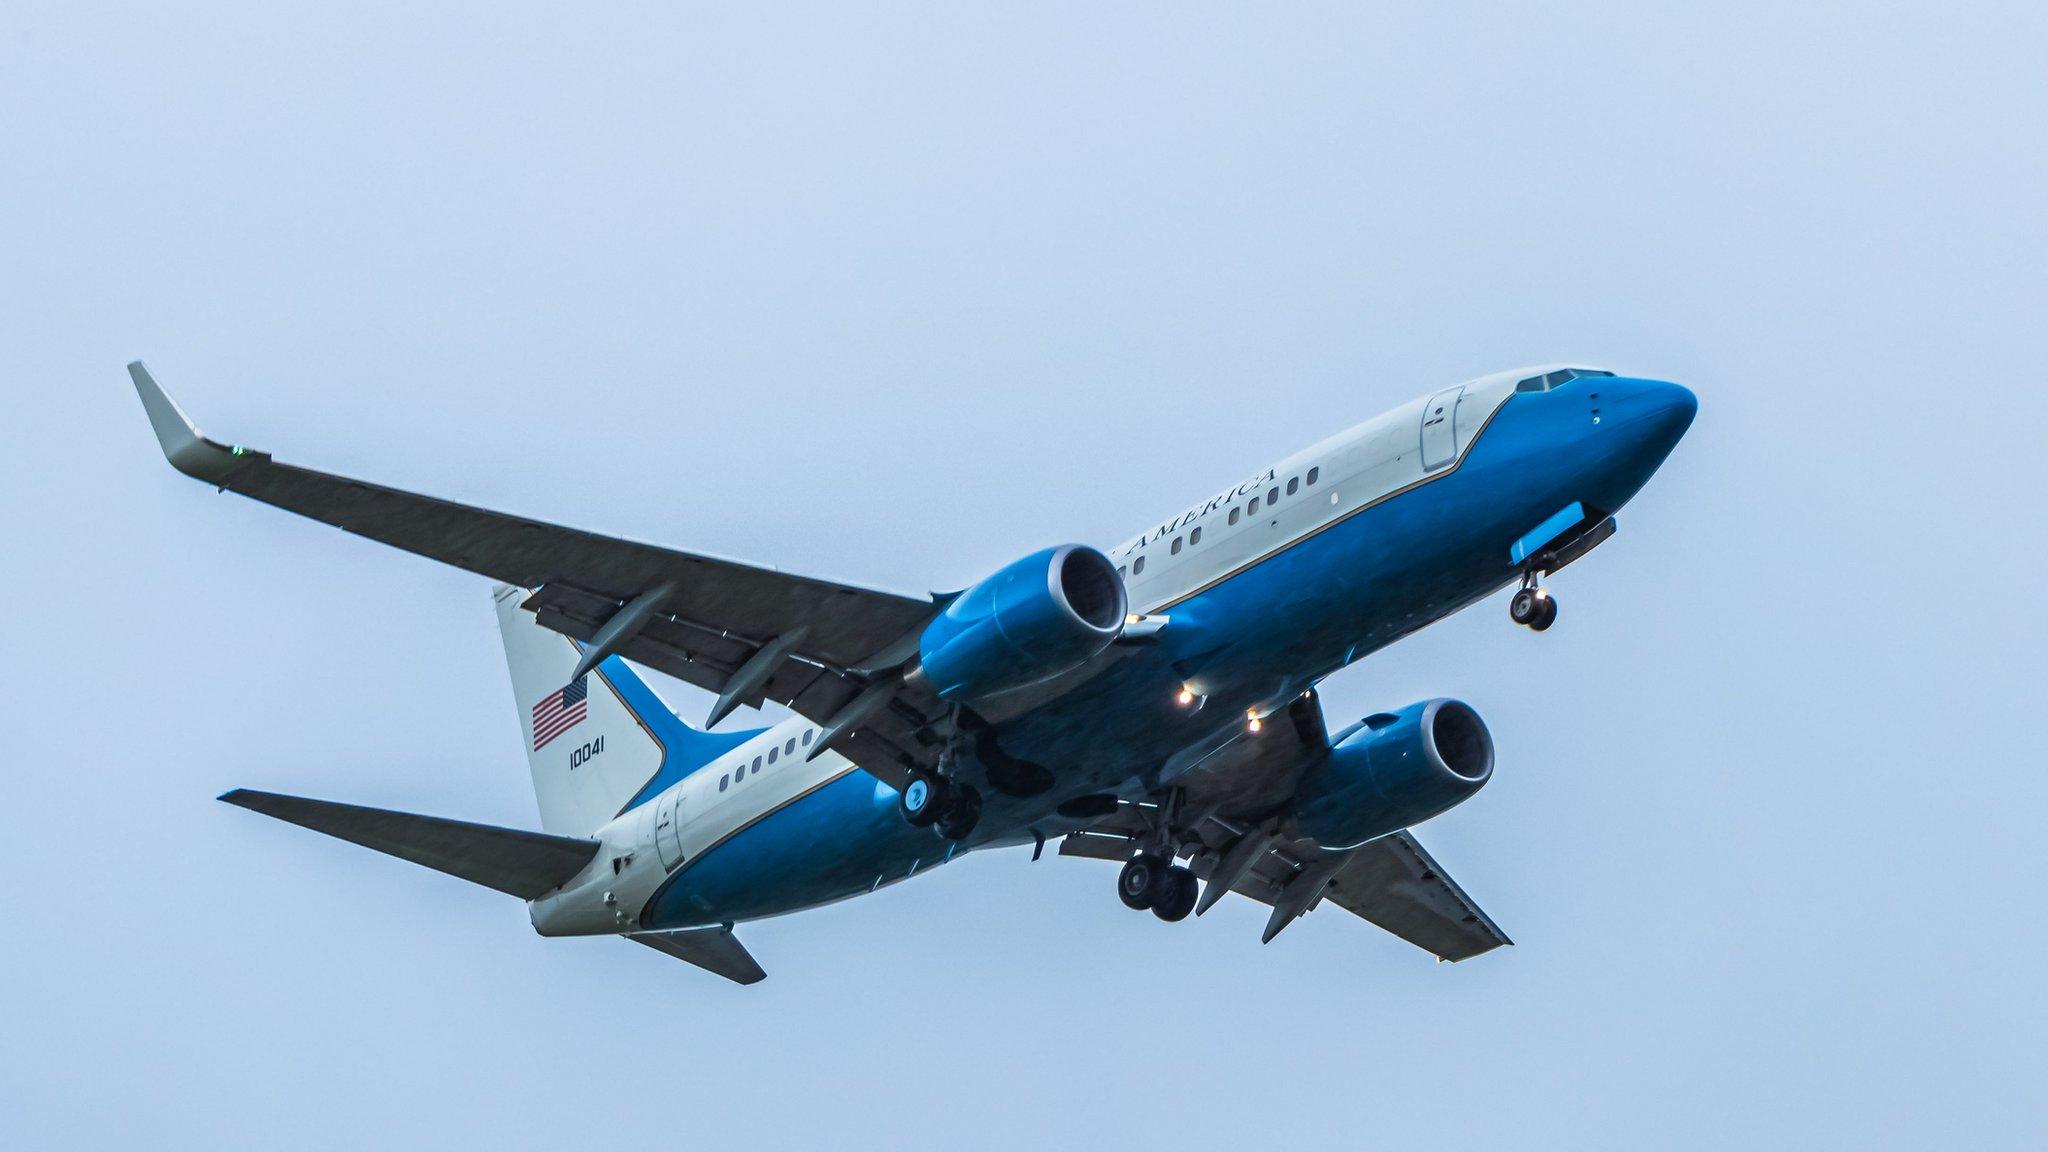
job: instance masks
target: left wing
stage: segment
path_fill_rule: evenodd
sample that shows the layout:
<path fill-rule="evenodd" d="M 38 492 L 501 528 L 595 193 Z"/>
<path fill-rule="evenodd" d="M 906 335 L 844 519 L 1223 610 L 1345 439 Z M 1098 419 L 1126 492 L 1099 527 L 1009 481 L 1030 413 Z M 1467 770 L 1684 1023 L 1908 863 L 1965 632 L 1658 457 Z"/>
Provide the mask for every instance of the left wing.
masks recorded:
<path fill-rule="evenodd" d="M 737 707 L 773 699 L 829 730 L 870 685 L 886 679 L 939 607 L 931 601 L 801 576 L 703 554 L 666 549 L 441 500 L 277 462 L 270 454 L 204 437 L 138 361 L 128 368 L 168 462 L 188 476 L 404 550 L 537 592 L 525 602 L 543 625 L 589 643 L 598 655 L 621 655 L 721 695 L 713 721 Z M 836 748 L 865 769 L 899 786 L 908 768 L 935 760 L 940 738 L 929 729 L 945 713 L 936 700 L 902 688 L 834 735 Z"/>
<path fill-rule="evenodd" d="M 1303 845 L 1245 840 L 1263 835 L 1255 830 L 1220 838 L 1221 850 L 1196 854 L 1189 866 L 1208 883 L 1198 909 L 1206 912 L 1226 890 L 1250 897 L 1273 908 L 1261 941 L 1266 942 L 1325 899 L 1447 962 L 1468 959 L 1512 942 L 1405 830 L 1345 852 L 1329 853 Z M 1123 862 L 1135 851 L 1131 836 L 1092 829 L 1066 836 L 1059 854 Z M 1231 862 L 1230 849 L 1241 844 L 1252 851 L 1247 867 L 1232 879 L 1219 877 Z M 1227 888 L 1216 887 L 1220 879 L 1227 879 Z"/>
<path fill-rule="evenodd" d="M 1188 865 L 1207 883 L 1195 913 L 1203 913 L 1231 891 L 1273 907 L 1263 937 L 1266 942 L 1325 899 L 1446 961 L 1460 961 L 1512 942 L 1405 830 L 1346 851 L 1331 851 L 1276 836 L 1269 818 L 1291 795 L 1303 770 L 1332 745 L 1317 697 L 1312 692 L 1297 699 L 1256 736 L 1243 735 L 1184 768 L 1173 782 L 1183 789 L 1182 819 L 1202 841 Z M 1119 861 L 1128 859 L 1159 817 L 1158 809 L 1129 804 L 1062 840 L 1060 854 Z"/>
<path fill-rule="evenodd" d="M 1409 832 L 1404 831 L 1355 849 L 1324 895 L 1328 900 L 1446 961 L 1461 961 L 1513 942 L 1436 863 Z"/>

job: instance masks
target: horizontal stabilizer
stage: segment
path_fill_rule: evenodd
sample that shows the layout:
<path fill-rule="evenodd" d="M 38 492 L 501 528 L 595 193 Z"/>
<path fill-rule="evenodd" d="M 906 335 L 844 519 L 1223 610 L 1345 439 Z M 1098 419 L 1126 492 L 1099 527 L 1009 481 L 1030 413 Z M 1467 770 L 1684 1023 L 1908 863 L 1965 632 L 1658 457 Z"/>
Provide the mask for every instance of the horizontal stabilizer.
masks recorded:
<path fill-rule="evenodd" d="M 219 800 L 317 831 L 530 901 L 557 888 L 583 870 L 599 851 L 598 842 L 326 801 L 239 789 L 221 795 Z"/>
<path fill-rule="evenodd" d="M 765 972 L 737 939 L 729 925 L 723 927 L 634 934 L 627 938 L 743 985 L 756 983 L 765 978 Z"/>

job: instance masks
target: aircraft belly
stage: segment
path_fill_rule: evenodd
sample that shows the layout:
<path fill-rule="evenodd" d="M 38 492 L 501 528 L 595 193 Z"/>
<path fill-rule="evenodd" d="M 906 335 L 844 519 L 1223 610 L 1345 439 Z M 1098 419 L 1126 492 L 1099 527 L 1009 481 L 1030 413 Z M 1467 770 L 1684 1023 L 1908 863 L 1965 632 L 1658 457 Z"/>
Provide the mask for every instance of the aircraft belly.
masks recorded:
<path fill-rule="evenodd" d="M 929 829 L 912 828 L 897 814 L 895 790 L 856 770 L 846 774 L 743 827 L 678 871 L 649 903 L 641 919 L 646 927 L 675 928 L 743 921 L 786 913 L 851 897 L 941 863 L 950 857 L 949 844 Z"/>

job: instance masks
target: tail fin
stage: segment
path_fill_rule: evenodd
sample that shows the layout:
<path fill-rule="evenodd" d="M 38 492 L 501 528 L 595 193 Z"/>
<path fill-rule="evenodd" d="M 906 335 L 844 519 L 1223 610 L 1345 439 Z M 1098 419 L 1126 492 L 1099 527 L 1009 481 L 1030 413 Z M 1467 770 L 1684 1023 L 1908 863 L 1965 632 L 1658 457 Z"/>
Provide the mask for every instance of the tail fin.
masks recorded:
<path fill-rule="evenodd" d="M 543 830 L 553 835 L 584 836 L 752 735 L 706 733 L 685 725 L 627 664 L 613 656 L 575 684 L 570 681 L 582 654 L 576 641 L 543 627 L 521 605 L 529 594 L 523 589 L 500 584 L 493 590 L 520 724 L 527 750 Z"/>

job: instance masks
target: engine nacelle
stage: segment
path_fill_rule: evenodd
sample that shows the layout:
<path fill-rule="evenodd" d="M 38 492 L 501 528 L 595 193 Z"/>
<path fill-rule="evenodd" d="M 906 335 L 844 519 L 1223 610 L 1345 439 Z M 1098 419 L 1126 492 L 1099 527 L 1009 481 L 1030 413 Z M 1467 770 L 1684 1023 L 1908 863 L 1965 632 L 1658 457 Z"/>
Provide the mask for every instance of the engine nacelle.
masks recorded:
<path fill-rule="evenodd" d="M 1010 564 L 955 598 L 926 629 L 919 640 L 919 675 L 940 698 L 964 704 L 982 700 L 1068 672 L 1102 651 L 1120 635 L 1127 617 L 1126 587 L 1109 558 L 1091 547 L 1070 545 L 1042 550 Z"/>
<path fill-rule="evenodd" d="M 1445 811 L 1471 796 L 1489 780 L 1495 757 L 1490 733 L 1474 709 L 1455 699 L 1434 699 L 1410 705 L 1396 713 L 1378 713 L 1333 748 L 1325 759 L 1303 774 L 1291 810 L 1296 830 L 1325 848 L 1346 849 L 1419 823 Z"/>

